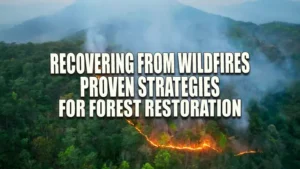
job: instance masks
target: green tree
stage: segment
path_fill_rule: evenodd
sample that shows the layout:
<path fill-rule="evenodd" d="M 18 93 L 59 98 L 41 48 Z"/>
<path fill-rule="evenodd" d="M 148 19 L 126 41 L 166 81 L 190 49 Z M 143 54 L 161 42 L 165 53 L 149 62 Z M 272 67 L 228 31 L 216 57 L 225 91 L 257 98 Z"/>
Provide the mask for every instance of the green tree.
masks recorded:
<path fill-rule="evenodd" d="M 107 163 L 104 163 L 101 169 L 111 169 L 105 164 Z"/>
<path fill-rule="evenodd" d="M 224 133 L 220 132 L 220 134 L 219 138 L 220 136 L 219 141 L 219 145 L 221 148 L 225 148 L 225 147 L 227 143 L 227 139 Z"/>
<path fill-rule="evenodd" d="M 129 169 L 130 167 L 129 163 L 126 161 L 122 161 L 121 165 L 120 165 L 119 169 Z"/>
<path fill-rule="evenodd" d="M 171 156 L 169 152 L 165 150 L 160 150 L 155 157 L 154 163 L 156 168 L 159 169 L 166 169 L 168 168 L 170 164 L 170 160 Z"/>
<path fill-rule="evenodd" d="M 54 146 L 53 141 L 47 138 L 40 136 L 36 138 L 32 141 L 34 152 L 36 153 L 36 157 L 39 161 L 47 163 L 50 163 L 52 160 L 53 154 L 53 150 Z"/>
<path fill-rule="evenodd" d="M 71 145 L 73 146 L 68 147 L 65 151 L 59 153 L 58 158 L 59 163 L 63 168 L 67 169 L 80 168 L 80 155 L 79 157 L 80 152 L 79 149 L 75 148 L 75 146 Z"/>
<path fill-rule="evenodd" d="M 16 92 L 12 92 L 12 98 L 13 100 L 17 100 L 17 93 Z"/>
<path fill-rule="evenodd" d="M 142 168 L 143 169 L 155 169 L 150 165 L 152 164 L 146 163 L 145 163 Z"/>

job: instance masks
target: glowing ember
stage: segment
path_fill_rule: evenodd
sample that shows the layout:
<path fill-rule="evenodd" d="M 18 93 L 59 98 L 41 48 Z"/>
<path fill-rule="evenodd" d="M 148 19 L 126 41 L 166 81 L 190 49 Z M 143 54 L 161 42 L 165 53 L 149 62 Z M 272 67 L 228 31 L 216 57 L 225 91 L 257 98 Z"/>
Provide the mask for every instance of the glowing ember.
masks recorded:
<path fill-rule="evenodd" d="M 234 156 L 240 156 L 248 154 L 252 154 L 261 153 L 261 151 L 249 150 L 248 151 L 244 151 L 237 154 Z"/>

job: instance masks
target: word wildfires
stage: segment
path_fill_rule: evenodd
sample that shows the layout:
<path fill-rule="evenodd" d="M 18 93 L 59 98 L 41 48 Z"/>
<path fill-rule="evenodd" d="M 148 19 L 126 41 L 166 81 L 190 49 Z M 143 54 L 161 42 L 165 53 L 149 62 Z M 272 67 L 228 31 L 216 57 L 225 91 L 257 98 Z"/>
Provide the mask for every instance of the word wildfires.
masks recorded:
<path fill-rule="evenodd" d="M 204 118 L 213 117 L 223 117 L 227 118 L 230 117 L 237 118 L 241 117 L 242 111 L 242 105 L 241 100 L 237 99 L 231 99 L 233 100 L 225 99 L 194 99 L 190 100 L 184 99 L 175 99 L 171 100 L 167 99 L 162 100 L 160 99 L 152 100 L 154 99 L 146 99 L 145 101 L 137 100 L 111 100 L 109 99 L 105 100 L 101 99 L 97 100 L 94 99 L 90 101 L 87 107 L 84 100 L 60 100 L 59 103 L 60 109 L 59 113 L 59 117 L 66 117 L 70 118 L 77 117 L 85 117 L 87 116 L 93 118 L 93 117 L 104 118 L 121 118 L 140 117 L 140 112 L 143 112 L 143 117 L 156 117 L 160 118 L 163 117 L 167 118 L 172 117 L 180 117 L 184 118 L 191 117 L 197 118 L 206 117 Z M 84 112 L 88 107 L 89 113 Z"/>
<path fill-rule="evenodd" d="M 247 74 L 250 70 L 249 58 L 250 59 L 249 53 L 245 52 L 239 53 L 227 53 L 177 53 L 177 57 L 174 53 L 139 53 L 135 55 L 132 53 L 80 53 L 76 54 L 72 53 L 51 53 L 50 58 L 50 72 L 52 75 L 77 74 L 89 74 L 87 75 L 100 74 L 109 75 L 132 74 L 136 73 L 141 74 L 175 74 L 177 69 L 179 74 L 215 74 L 219 73 L 224 74 Z M 135 66 L 135 62 L 137 67 L 137 72 Z"/>

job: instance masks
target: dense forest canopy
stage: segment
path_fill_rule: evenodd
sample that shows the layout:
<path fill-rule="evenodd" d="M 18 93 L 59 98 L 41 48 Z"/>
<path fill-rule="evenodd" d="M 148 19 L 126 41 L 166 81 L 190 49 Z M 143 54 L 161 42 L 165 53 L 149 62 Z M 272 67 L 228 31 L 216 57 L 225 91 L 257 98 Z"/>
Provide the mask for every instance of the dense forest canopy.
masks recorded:
<path fill-rule="evenodd" d="M 74 15 L 82 6 L 76 4 L 51 17 L 39 18 L 26 22 L 7 31 L 1 31 L 0 39 L 9 40 L 0 43 L 0 168 L 39 168 L 72 169 L 76 168 L 89 169 L 154 169 L 241 168 L 300 168 L 300 82 L 299 78 L 300 64 L 300 25 L 276 22 L 260 25 L 236 21 L 207 13 L 185 6 L 180 6 L 169 15 L 158 16 L 155 8 L 146 8 L 136 15 L 130 14 L 125 17 L 114 18 L 108 22 L 88 29 L 82 27 L 82 22 L 88 20 L 89 16 Z M 138 50 L 186 51 L 195 50 L 199 52 L 208 51 L 221 52 L 247 51 L 251 54 L 252 73 L 240 79 L 225 78 L 226 83 L 221 84 L 222 97 L 241 97 L 245 104 L 244 118 L 233 121 L 229 119 L 204 119 L 198 128 L 197 120 L 185 119 L 184 127 L 179 127 L 182 121 L 177 119 L 149 119 L 142 121 L 137 120 L 88 118 L 70 119 L 58 117 L 58 99 L 79 99 L 79 75 L 63 76 L 50 76 L 49 57 L 51 53 L 74 53 L 104 50 L 108 52 L 132 51 Z M 174 139 L 182 143 L 188 144 L 199 141 L 203 138 L 213 140 L 218 150 L 193 151 L 173 149 L 165 145 Z M 57 41 L 45 42 L 50 39 L 56 40 L 69 33 L 72 35 Z M 253 150 L 253 154 L 240 154 L 241 150 Z M 99 14 L 99 10 L 95 6 L 93 15 Z M 155 144 L 148 139 L 156 136 Z M 71 18 L 72 22 L 66 25 L 65 21 Z M 76 24 L 80 25 L 74 30 L 70 28 Z M 35 40 L 45 43 L 27 43 Z M 26 43 L 8 43 L 13 41 Z"/>
<path fill-rule="evenodd" d="M 6 43 L 0 42 L 0 136 L 0 168 L 64 168 L 69 169 L 73 168 L 108 169 L 146 169 L 215 168 L 300 168 L 300 84 L 297 73 L 300 67 L 300 39 L 299 26 L 280 23 L 272 23 L 259 26 L 235 23 L 226 34 L 235 43 L 239 44 L 242 49 L 248 49 L 252 51 L 259 49 L 273 62 L 280 65 L 282 58 L 288 57 L 291 61 L 293 80 L 281 90 L 265 94 L 261 100 L 252 100 L 246 109 L 249 114 L 249 127 L 246 132 L 234 135 L 231 128 L 223 128 L 216 119 L 209 119 L 204 132 L 214 135 L 218 138 L 220 146 L 224 147 L 224 152 L 220 154 L 211 151 L 199 152 L 179 151 L 152 147 L 132 126 L 127 124 L 125 120 L 121 119 L 110 120 L 104 119 L 58 119 L 58 98 L 79 98 L 79 78 L 75 76 L 50 76 L 49 71 L 49 54 L 55 52 L 71 52 L 75 53 L 84 51 L 84 42 L 79 34 L 60 41 L 37 44 L 29 43 L 24 44 Z M 230 147 L 230 139 L 226 136 L 241 137 L 247 145 L 258 145 L 262 153 L 250 154 L 237 157 Z M 193 139 L 193 134 L 187 129 L 185 134 L 179 135 L 179 139 Z M 171 122 L 170 128 L 177 128 Z M 162 143 L 166 137 L 161 135 Z M 231 90 L 225 87 L 226 92 Z"/>

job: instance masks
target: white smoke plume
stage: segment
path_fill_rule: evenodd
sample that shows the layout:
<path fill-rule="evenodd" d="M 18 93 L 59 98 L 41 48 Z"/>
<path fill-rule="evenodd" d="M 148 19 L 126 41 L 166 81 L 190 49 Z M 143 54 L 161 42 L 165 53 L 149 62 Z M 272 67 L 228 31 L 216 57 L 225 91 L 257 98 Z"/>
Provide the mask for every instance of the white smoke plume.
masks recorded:
<path fill-rule="evenodd" d="M 88 21 L 90 29 L 88 30 L 86 38 L 86 50 L 90 52 L 101 52 L 111 45 L 120 45 L 123 50 L 135 52 L 205 52 L 238 51 L 236 47 L 230 44 L 226 34 L 225 36 L 227 22 L 232 22 L 231 20 L 217 16 L 208 14 L 198 10 L 181 4 L 174 0 L 155 0 L 151 1 L 131 0 L 124 1 L 122 0 L 100 0 L 98 1 L 78 1 L 77 3 L 82 3 L 85 8 L 84 11 L 90 16 Z M 221 84 L 234 84 L 238 97 L 242 99 L 244 110 L 247 108 L 247 103 L 252 99 L 261 99 L 265 93 L 271 90 L 278 90 L 278 85 L 286 85 L 288 79 L 282 68 L 272 63 L 261 52 L 255 52 L 255 55 L 251 56 L 251 73 L 246 76 L 221 76 Z M 245 111 L 242 118 L 238 120 L 228 120 L 227 123 L 234 126 L 239 130 L 243 130 L 247 129 L 248 123 L 248 116 Z"/>

